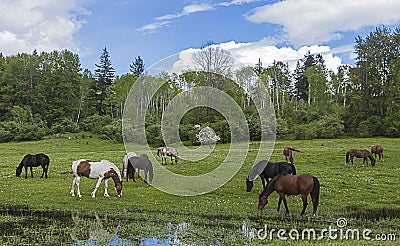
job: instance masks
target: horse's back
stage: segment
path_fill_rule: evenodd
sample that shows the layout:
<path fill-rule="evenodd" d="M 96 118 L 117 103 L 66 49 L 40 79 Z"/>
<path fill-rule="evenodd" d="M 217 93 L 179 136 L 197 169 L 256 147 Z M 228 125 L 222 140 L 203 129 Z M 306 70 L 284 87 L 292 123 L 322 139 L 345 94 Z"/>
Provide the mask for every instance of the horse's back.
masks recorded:
<path fill-rule="evenodd" d="M 49 156 L 46 155 L 42 153 L 36 155 L 36 160 L 38 164 L 41 164 L 48 165 L 50 161 Z"/>
<path fill-rule="evenodd" d="M 130 159 L 129 157 L 129 162 L 130 162 L 133 168 L 146 169 L 152 168 L 152 164 L 148 158 L 131 157 Z"/>

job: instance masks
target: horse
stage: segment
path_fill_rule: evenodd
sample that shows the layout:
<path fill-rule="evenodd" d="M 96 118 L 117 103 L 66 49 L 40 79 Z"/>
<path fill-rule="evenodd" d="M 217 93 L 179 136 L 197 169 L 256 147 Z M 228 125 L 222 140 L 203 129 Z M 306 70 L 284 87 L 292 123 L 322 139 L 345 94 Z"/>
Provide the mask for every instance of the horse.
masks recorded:
<path fill-rule="evenodd" d="M 272 179 L 272 181 L 265 187 L 263 191 L 259 196 L 258 210 L 262 210 L 264 206 L 268 203 L 268 196 L 275 191 L 279 194 L 279 198 L 277 211 L 279 212 L 281 202 L 283 201 L 286 209 L 286 213 L 289 213 L 285 195 L 296 195 L 300 194 L 303 202 L 303 208 L 300 215 L 304 215 L 307 205 L 307 197 L 310 193 L 313 205 L 313 215 L 315 216 L 319 201 L 320 185 L 319 180 L 315 177 L 307 174 L 297 175 L 280 174 Z"/>
<path fill-rule="evenodd" d="M 48 156 L 44 154 L 40 153 L 40 154 L 33 155 L 29 154 L 25 155 L 16 170 L 16 176 L 19 178 L 22 172 L 22 168 L 25 167 L 25 178 L 27 178 L 27 168 L 30 167 L 31 175 L 32 179 L 33 178 L 33 174 L 32 167 L 36 167 L 41 166 L 42 168 L 42 172 L 41 179 L 45 175 L 46 180 L 48 177 L 48 173 L 47 175 L 50 160 Z"/>
<path fill-rule="evenodd" d="M 294 148 L 290 147 L 285 147 L 283 151 L 283 154 L 285 157 L 287 163 L 288 161 L 289 160 L 291 164 L 294 164 L 294 161 L 292 151 L 300 152 L 301 151 Z"/>
<path fill-rule="evenodd" d="M 134 152 L 128 152 L 123 158 L 123 163 L 122 167 L 123 177 L 126 178 L 127 176 L 128 158 L 129 159 L 131 157 L 137 156 L 138 155 Z"/>
<path fill-rule="evenodd" d="M 269 182 L 269 178 L 273 178 L 277 175 L 283 173 L 287 173 L 291 174 L 296 175 L 296 169 L 294 165 L 286 162 L 277 162 L 275 163 L 264 160 L 263 160 L 258 163 L 254 165 L 246 179 L 246 192 L 250 192 L 253 186 L 253 180 L 255 179 L 256 175 L 259 175 L 262 181 L 263 187 L 264 189 L 265 187 L 265 180 L 267 180 L 267 185 Z"/>
<path fill-rule="evenodd" d="M 170 156 L 171 158 L 171 164 L 173 164 L 172 159 L 174 156 L 175 162 L 177 165 L 178 163 L 179 158 L 178 156 L 178 152 L 175 148 L 169 147 L 159 147 L 157 153 L 159 157 L 161 154 L 162 160 L 162 165 L 165 161 L 165 164 L 167 164 L 167 156 Z"/>
<path fill-rule="evenodd" d="M 132 157 L 128 159 L 128 169 L 127 182 L 129 176 L 132 176 L 133 181 L 136 182 L 134 178 L 135 170 L 135 168 L 144 170 L 144 173 L 145 177 L 144 182 L 148 184 L 151 184 L 153 179 L 153 168 L 152 164 L 148 158 L 142 157 Z M 147 175 L 149 172 L 149 182 L 147 179 Z"/>
<path fill-rule="evenodd" d="M 379 158 L 379 161 L 381 161 L 381 157 L 383 162 L 384 160 L 384 148 L 382 146 L 378 145 L 377 146 L 373 145 L 371 148 L 371 153 L 375 154 L 375 159 L 376 159 L 378 154 Z"/>
<path fill-rule="evenodd" d="M 96 192 L 100 185 L 103 179 L 105 188 L 104 195 L 106 197 L 110 197 L 107 190 L 108 186 L 108 179 L 112 178 L 115 184 L 116 193 L 118 197 L 122 197 L 122 181 L 119 169 L 112 163 L 107 160 L 102 160 L 99 162 L 90 162 L 86 160 L 82 159 L 81 160 L 72 161 L 72 171 L 75 177 L 72 182 L 72 187 L 70 192 L 71 196 L 75 196 L 74 191 L 74 187 L 77 186 L 77 196 L 82 197 L 80 190 L 80 180 L 82 176 L 92 179 L 98 179 L 97 183 L 95 188 L 91 194 L 92 197 L 95 198 Z"/>
<path fill-rule="evenodd" d="M 346 166 L 350 166 L 349 165 L 350 160 L 352 164 L 352 167 L 354 167 L 353 158 L 355 157 L 359 158 L 363 158 L 363 166 L 366 161 L 366 166 L 368 167 L 368 157 L 371 161 L 371 166 L 375 166 L 376 160 L 368 150 L 362 150 L 350 149 L 346 154 Z"/>

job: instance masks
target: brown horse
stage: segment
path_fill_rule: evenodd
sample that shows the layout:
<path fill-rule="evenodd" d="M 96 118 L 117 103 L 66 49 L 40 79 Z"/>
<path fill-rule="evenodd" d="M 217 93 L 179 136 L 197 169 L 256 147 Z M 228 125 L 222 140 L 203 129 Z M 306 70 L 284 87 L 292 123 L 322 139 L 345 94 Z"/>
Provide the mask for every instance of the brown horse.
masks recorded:
<path fill-rule="evenodd" d="M 287 213 L 289 213 L 286 200 L 285 195 L 296 195 L 300 194 L 303 202 L 303 208 L 300 215 L 304 215 L 307 205 L 307 197 L 310 193 L 313 204 L 313 215 L 315 215 L 319 201 L 319 197 L 320 185 L 319 180 L 315 177 L 307 174 L 297 175 L 281 174 L 272 179 L 272 180 L 265 188 L 259 197 L 258 209 L 262 209 L 268 202 L 268 196 L 275 191 L 279 194 L 279 198 L 277 211 L 279 211 L 281 202 L 283 200 Z"/>
<path fill-rule="evenodd" d="M 285 156 L 286 162 L 290 161 L 291 164 L 294 164 L 294 160 L 293 158 L 292 151 L 300 152 L 301 151 L 291 147 L 285 147 L 283 151 L 283 155 Z"/>
<path fill-rule="evenodd" d="M 377 146 L 373 145 L 371 148 L 371 153 L 375 154 L 375 159 L 376 159 L 378 154 L 379 158 L 379 161 L 381 161 L 381 157 L 383 162 L 384 160 L 384 148 L 382 146 L 378 145 Z"/>
<path fill-rule="evenodd" d="M 366 161 L 366 165 L 368 168 L 368 157 L 371 161 L 371 166 L 375 166 L 376 160 L 368 150 L 362 150 L 350 149 L 346 154 L 346 166 L 349 166 L 350 160 L 352 164 L 352 167 L 354 167 L 353 158 L 355 157 L 359 158 L 363 158 L 363 165 L 364 165 Z"/>

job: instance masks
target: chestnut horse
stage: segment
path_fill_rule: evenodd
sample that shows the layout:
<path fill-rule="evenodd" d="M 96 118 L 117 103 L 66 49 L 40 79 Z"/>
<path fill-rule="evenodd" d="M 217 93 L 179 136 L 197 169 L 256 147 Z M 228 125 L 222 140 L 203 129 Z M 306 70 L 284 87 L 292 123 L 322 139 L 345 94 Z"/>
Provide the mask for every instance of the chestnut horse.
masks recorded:
<path fill-rule="evenodd" d="M 383 162 L 384 160 L 384 148 L 382 146 L 378 145 L 377 146 L 373 145 L 371 148 L 371 153 L 375 154 L 375 159 L 376 159 L 378 154 L 379 158 L 379 161 L 381 161 L 381 157 Z"/>
<path fill-rule="evenodd" d="M 354 167 L 353 158 L 355 157 L 359 158 L 363 158 L 363 165 L 364 165 L 366 161 L 366 165 L 368 168 L 368 157 L 371 161 L 371 165 L 374 166 L 375 166 L 376 160 L 368 150 L 362 150 L 350 149 L 346 154 L 346 166 L 349 166 L 350 160 L 352 164 L 352 167 Z"/>
<path fill-rule="evenodd" d="M 105 189 L 104 194 L 105 197 L 110 197 L 107 190 L 108 186 L 108 179 L 112 178 L 115 184 L 115 187 L 118 197 L 122 197 L 122 181 L 120 173 L 117 167 L 112 163 L 106 160 L 103 160 L 99 162 L 90 162 L 86 160 L 83 159 L 72 162 L 72 171 L 75 176 L 72 183 L 70 194 L 75 197 L 74 190 L 75 184 L 77 187 L 77 196 L 82 197 L 80 190 L 80 180 L 81 176 L 93 179 L 98 179 L 98 181 L 95 188 L 91 194 L 92 197 L 95 198 L 96 192 L 104 178 L 104 185 Z"/>
<path fill-rule="evenodd" d="M 294 161 L 292 151 L 300 152 L 301 151 L 294 148 L 290 147 L 285 147 L 283 151 L 283 154 L 285 157 L 287 163 L 288 161 L 289 160 L 291 164 L 294 164 Z"/>
<path fill-rule="evenodd" d="M 269 195 L 275 191 L 279 194 L 279 198 L 277 211 L 279 212 L 281 202 L 283 201 L 286 209 L 286 213 L 289 213 L 285 195 L 297 195 L 301 194 L 301 196 L 303 203 L 303 208 L 300 215 L 304 215 L 307 205 L 307 197 L 310 193 L 313 205 L 313 214 L 315 216 L 319 201 L 320 185 L 319 180 L 315 177 L 307 174 L 297 175 L 281 174 L 272 179 L 272 180 L 265 188 L 259 197 L 258 209 L 262 210 L 264 206 L 268 203 L 268 199 Z"/>

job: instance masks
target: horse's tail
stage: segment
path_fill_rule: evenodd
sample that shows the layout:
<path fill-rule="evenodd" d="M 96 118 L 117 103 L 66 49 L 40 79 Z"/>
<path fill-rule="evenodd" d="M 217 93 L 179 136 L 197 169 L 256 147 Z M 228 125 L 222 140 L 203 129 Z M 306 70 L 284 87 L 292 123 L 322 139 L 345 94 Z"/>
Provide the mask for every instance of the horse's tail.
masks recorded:
<path fill-rule="evenodd" d="M 314 185 L 313 189 L 311 193 L 312 200 L 313 204 L 313 210 L 314 208 L 313 214 L 315 215 L 318 205 L 319 201 L 320 185 L 319 180 L 315 177 L 313 177 Z"/>
<path fill-rule="evenodd" d="M 346 164 L 350 163 L 349 162 L 349 157 L 350 155 L 349 150 L 346 154 Z"/>
<path fill-rule="evenodd" d="M 289 148 L 290 150 L 298 152 L 302 152 L 300 150 L 290 147 Z"/>
<path fill-rule="evenodd" d="M 296 175 L 296 169 L 294 165 L 295 164 L 290 163 L 289 165 L 291 166 L 291 173 L 292 175 Z"/>

